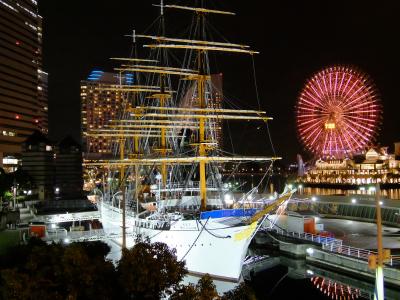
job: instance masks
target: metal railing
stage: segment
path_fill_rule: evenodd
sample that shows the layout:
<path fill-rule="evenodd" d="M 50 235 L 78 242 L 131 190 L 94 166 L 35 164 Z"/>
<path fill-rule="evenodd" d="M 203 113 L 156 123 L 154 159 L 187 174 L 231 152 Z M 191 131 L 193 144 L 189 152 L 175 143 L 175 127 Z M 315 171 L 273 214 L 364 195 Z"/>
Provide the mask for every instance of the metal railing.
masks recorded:
<path fill-rule="evenodd" d="M 71 241 L 88 240 L 86 239 L 100 238 L 100 239 L 105 236 L 105 233 L 103 229 L 94 229 L 96 230 L 84 231 L 72 231 L 70 232 L 58 230 L 50 231 L 47 232 L 45 238 L 42 240 L 49 241 L 67 240 Z"/>
<path fill-rule="evenodd" d="M 368 260 L 369 255 L 373 254 L 377 254 L 376 252 L 369 250 L 358 248 L 353 247 L 345 245 L 334 245 L 330 244 L 332 245 L 323 245 L 322 248 L 323 250 L 327 250 L 327 251 L 341 254 L 349 256 L 358 258 L 359 259 Z"/>
<path fill-rule="evenodd" d="M 369 255 L 373 254 L 377 255 L 377 253 L 378 252 L 365 249 L 357 248 L 345 245 L 339 245 L 341 246 L 334 245 L 330 244 L 332 245 L 322 245 L 322 249 L 327 251 L 336 253 L 352 257 L 359 259 L 368 261 L 368 259 Z M 384 264 L 396 267 L 400 267 L 400 255 L 392 255 L 391 254 L 390 259 Z"/>
<path fill-rule="evenodd" d="M 344 245 L 342 240 L 313 234 L 309 233 L 291 232 L 277 227 L 272 228 L 267 228 L 268 231 L 273 231 L 280 235 L 299 239 L 306 240 L 316 243 L 321 244 L 323 250 L 339 254 L 348 256 L 362 260 L 368 261 L 369 255 L 373 254 L 377 255 L 377 252 L 366 249 L 358 248 Z M 389 260 L 385 264 L 393 267 L 400 268 L 400 255 L 391 255 Z"/>
<path fill-rule="evenodd" d="M 267 230 L 271 231 L 275 231 L 277 234 L 285 236 L 290 237 L 301 239 L 324 245 L 333 245 L 337 246 L 337 245 L 341 246 L 342 244 L 342 240 L 334 238 L 308 233 L 293 232 L 282 229 L 282 228 L 275 227 L 273 228 L 268 228 Z"/>
<path fill-rule="evenodd" d="M 95 229 L 87 231 L 64 231 L 60 230 L 61 228 L 56 229 L 58 230 L 51 230 L 47 231 L 46 236 L 43 240 L 48 241 L 56 241 L 62 239 L 68 239 L 72 241 L 74 240 L 78 240 L 82 238 L 86 238 L 98 236 L 105 236 L 104 229 Z"/>

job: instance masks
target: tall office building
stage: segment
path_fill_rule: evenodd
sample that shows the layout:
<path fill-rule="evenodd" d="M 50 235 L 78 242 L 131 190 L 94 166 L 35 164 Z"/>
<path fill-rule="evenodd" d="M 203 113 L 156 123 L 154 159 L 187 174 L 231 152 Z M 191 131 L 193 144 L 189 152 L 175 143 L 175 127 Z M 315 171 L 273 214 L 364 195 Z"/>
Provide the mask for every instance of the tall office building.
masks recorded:
<path fill-rule="evenodd" d="M 209 100 L 207 106 L 210 108 L 218 109 L 222 109 L 223 107 L 222 105 L 223 101 L 223 75 L 224 74 L 221 73 L 217 74 L 212 74 L 211 76 L 211 80 L 209 81 L 211 85 L 211 90 Z M 215 137 L 219 147 L 222 148 L 223 144 L 223 120 L 218 118 L 215 122 Z"/>
<path fill-rule="evenodd" d="M 124 85 L 133 85 L 133 75 L 127 74 L 121 77 L 119 74 L 105 72 L 98 70 L 93 70 L 86 80 L 81 80 L 81 98 L 82 114 L 81 118 L 82 124 L 82 140 L 84 155 L 85 158 L 98 158 L 112 153 L 112 143 L 111 139 L 103 137 L 94 138 L 85 136 L 88 130 L 103 129 L 109 125 L 110 120 L 119 118 L 120 116 L 124 96 L 122 92 L 110 90 L 104 90 L 101 88 L 109 88 L 113 86 Z"/>
<path fill-rule="evenodd" d="M 10 155 L 20 156 L 22 142 L 35 130 L 39 129 L 43 132 L 47 132 L 47 82 L 47 74 L 42 71 L 42 18 L 38 14 L 37 2 L 33 0 L 0 0 L 0 165 L 2 164 L 3 156 Z"/>
<path fill-rule="evenodd" d="M 38 125 L 40 131 L 46 134 L 48 133 L 48 73 L 45 72 L 39 69 L 38 74 L 38 103 L 39 107 L 37 119 L 37 127 Z"/>

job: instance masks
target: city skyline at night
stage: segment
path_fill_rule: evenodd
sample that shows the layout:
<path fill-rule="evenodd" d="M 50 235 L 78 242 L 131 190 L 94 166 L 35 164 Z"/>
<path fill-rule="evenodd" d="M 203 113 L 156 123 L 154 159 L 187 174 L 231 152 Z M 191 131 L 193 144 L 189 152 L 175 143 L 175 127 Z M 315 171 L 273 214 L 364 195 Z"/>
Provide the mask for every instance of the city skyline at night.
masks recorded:
<path fill-rule="evenodd" d="M 276 152 L 288 161 L 294 161 L 296 153 L 307 154 L 297 138 L 295 120 L 295 102 L 307 79 L 318 70 L 333 64 L 339 64 L 356 66 L 370 75 L 375 82 L 384 106 L 382 127 L 376 141 L 382 145 L 391 145 L 399 139 L 400 125 L 395 121 L 398 114 L 396 109 L 397 89 L 394 78 L 399 65 L 397 53 L 398 46 L 393 40 L 396 24 L 393 6 L 388 5 L 348 4 L 345 10 L 338 6 L 307 3 L 287 4 L 271 4 L 269 9 L 256 9 L 260 3 L 247 7 L 236 1 L 216 5 L 216 8 L 237 11 L 237 16 L 233 19 L 215 20 L 215 27 L 229 28 L 224 37 L 228 39 L 234 36 L 239 40 L 250 43 L 262 53 L 254 58 L 261 107 L 276 119 L 269 124 Z M 40 8 L 46 22 L 53 25 L 45 27 L 44 40 L 45 65 L 51 74 L 49 86 L 50 109 L 53 113 L 50 122 L 53 127 L 49 136 L 58 137 L 70 132 L 78 141 L 80 129 L 79 81 L 87 75 L 92 68 L 100 67 L 106 71 L 113 69 L 108 57 L 129 55 L 131 50 L 131 38 L 123 37 L 134 29 L 138 32 L 148 30 L 150 19 L 155 19 L 159 13 L 158 8 L 139 3 L 118 2 L 111 4 L 84 2 L 77 11 L 72 7 L 65 7 L 66 12 L 61 13 L 59 4 L 41 1 Z M 216 57 L 218 62 L 216 71 L 224 73 L 224 95 L 233 99 L 246 99 L 245 102 L 237 102 L 238 107 L 258 107 L 254 90 L 254 80 L 243 80 L 254 76 L 248 67 L 252 59 L 238 61 L 235 65 Z M 183 32 L 178 26 L 186 21 L 182 15 L 172 20 L 165 14 L 167 32 Z M 246 139 L 247 148 L 251 149 L 258 146 L 257 140 L 268 138 L 265 131 L 250 130 L 251 139 Z M 236 133 L 233 138 L 244 144 L 245 136 Z M 96 6 L 96 15 L 88 12 Z M 68 22 L 66 18 L 74 18 L 74 23 Z M 244 70 L 239 76 L 234 70 Z M 265 149 L 265 153 L 272 153 L 271 149 Z"/>
<path fill-rule="evenodd" d="M 5 299 L 206 299 L 221 300 L 288 299 L 294 295 L 311 299 L 349 298 L 390 300 L 398 298 L 400 287 L 400 131 L 397 73 L 400 68 L 400 47 L 396 39 L 400 25 L 397 6 L 394 2 L 327 1 L 208 1 L 204 0 L 100 1 L 0 0 L 0 283 L 0 295 Z"/>

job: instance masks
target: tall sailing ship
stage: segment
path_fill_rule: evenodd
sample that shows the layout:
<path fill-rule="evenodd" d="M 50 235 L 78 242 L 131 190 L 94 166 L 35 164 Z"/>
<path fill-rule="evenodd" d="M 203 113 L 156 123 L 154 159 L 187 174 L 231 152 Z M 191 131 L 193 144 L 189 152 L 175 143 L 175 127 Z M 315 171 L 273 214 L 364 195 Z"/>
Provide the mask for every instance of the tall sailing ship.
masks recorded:
<path fill-rule="evenodd" d="M 119 72 L 121 79 L 129 76 L 135 79 L 135 84 L 103 85 L 97 88 L 104 91 L 117 91 L 124 94 L 123 110 L 119 118 L 110 121 L 108 127 L 89 130 L 87 134 L 88 139 L 105 138 L 114 139 L 114 157 L 102 160 L 85 160 L 85 168 L 101 168 L 108 178 L 103 186 L 102 197 L 100 205 L 105 232 L 114 233 L 122 229 L 122 247 L 131 247 L 138 237 L 147 238 L 152 242 L 162 242 L 175 249 L 178 260 L 185 260 L 190 274 L 200 275 L 207 273 L 216 278 L 236 281 L 240 278 L 242 266 L 250 241 L 267 214 L 275 210 L 291 196 L 289 192 L 258 209 L 245 207 L 242 200 L 242 207 L 232 208 L 226 186 L 223 182 L 220 170 L 225 163 L 260 162 L 271 164 L 279 157 L 255 157 L 231 155 L 221 149 L 218 139 L 223 121 L 241 121 L 266 122 L 271 119 L 264 111 L 256 110 L 225 108 L 214 103 L 213 94 L 215 87 L 210 69 L 209 53 L 215 52 L 248 55 L 258 54 L 247 45 L 208 40 L 206 32 L 207 15 L 231 16 L 235 13 L 205 7 L 202 1 L 196 1 L 195 6 L 169 5 L 160 4 L 160 32 L 156 35 L 138 35 L 133 30 L 132 39 L 137 50 L 138 41 L 144 41 L 143 48 L 151 50 L 149 56 L 140 59 L 137 54 L 129 58 L 111 58 L 122 64 L 114 70 Z M 168 37 L 164 31 L 164 10 L 193 14 L 193 23 L 187 38 Z M 176 66 L 170 66 L 170 54 L 175 58 L 183 55 L 182 62 Z M 257 192 L 254 188 L 243 196 L 248 197 Z"/>

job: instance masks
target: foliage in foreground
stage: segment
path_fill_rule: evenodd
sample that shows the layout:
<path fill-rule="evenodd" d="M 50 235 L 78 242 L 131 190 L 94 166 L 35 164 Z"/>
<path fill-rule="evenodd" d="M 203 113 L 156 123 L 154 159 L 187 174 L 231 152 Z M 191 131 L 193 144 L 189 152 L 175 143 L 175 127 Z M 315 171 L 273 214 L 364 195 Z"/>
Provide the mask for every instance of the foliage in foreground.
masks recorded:
<path fill-rule="evenodd" d="M 121 258 L 116 267 L 105 258 L 110 250 L 109 246 L 102 242 L 80 243 L 73 243 L 67 246 L 56 244 L 49 245 L 37 239 L 31 239 L 27 245 L 21 245 L 9 251 L 6 255 L 0 256 L 0 299 L 56 299 L 71 300 L 80 299 L 159 299 L 168 294 L 172 300 L 246 299 L 250 300 L 255 299 L 251 290 L 247 286 L 242 285 L 220 297 L 210 276 L 206 275 L 202 277 L 196 285 L 191 284 L 185 285 L 179 284 L 187 273 L 184 262 L 177 261 L 175 251 L 170 249 L 163 243 L 138 242 L 132 249 L 124 250 Z"/>

